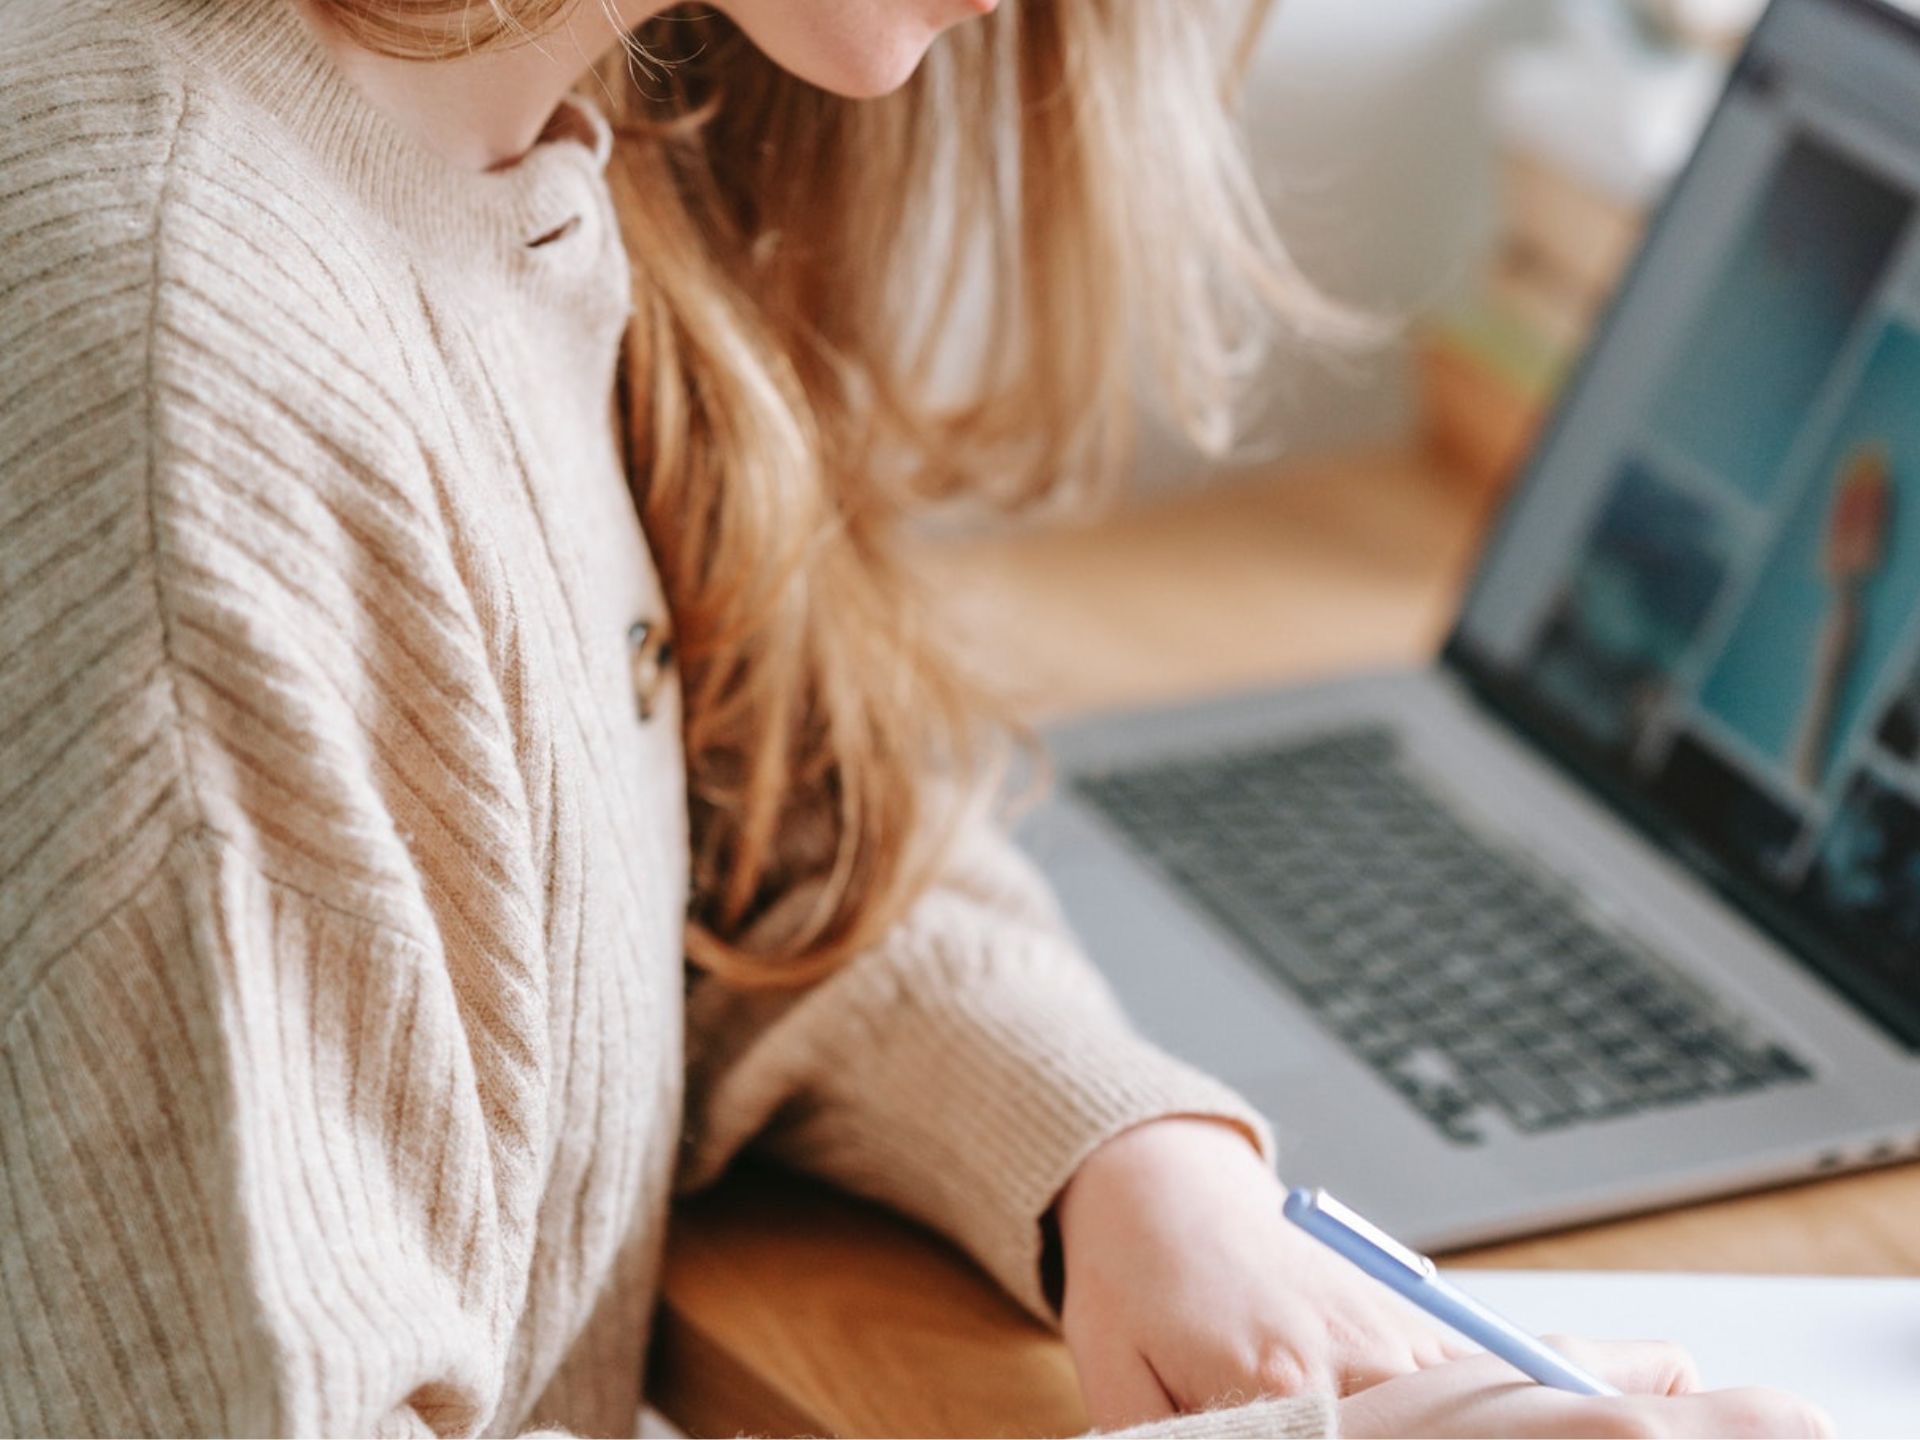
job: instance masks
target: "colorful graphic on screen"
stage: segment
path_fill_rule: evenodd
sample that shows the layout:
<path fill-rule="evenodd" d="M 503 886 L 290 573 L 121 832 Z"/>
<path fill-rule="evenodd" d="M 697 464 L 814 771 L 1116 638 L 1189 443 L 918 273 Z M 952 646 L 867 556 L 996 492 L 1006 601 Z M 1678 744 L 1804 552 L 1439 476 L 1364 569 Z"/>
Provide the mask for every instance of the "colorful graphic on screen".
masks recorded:
<path fill-rule="evenodd" d="M 1912 633 L 1920 600 L 1920 423 L 1920 334 L 1900 324 L 1886 327 L 1809 485 L 1782 525 L 1729 640 L 1709 675 L 1700 700 L 1704 709 L 1800 790 L 1822 790 L 1869 720 L 1868 706 Z"/>

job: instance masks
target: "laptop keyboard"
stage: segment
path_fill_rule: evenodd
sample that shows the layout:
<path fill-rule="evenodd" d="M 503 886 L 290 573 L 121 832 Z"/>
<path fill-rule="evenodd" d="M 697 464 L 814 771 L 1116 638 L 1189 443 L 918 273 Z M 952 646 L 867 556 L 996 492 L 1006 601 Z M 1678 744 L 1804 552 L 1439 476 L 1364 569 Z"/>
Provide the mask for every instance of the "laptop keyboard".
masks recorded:
<path fill-rule="evenodd" d="M 1333 1032 L 1456 1144 L 1483 1144 L 1494 1116 L 1519 1132 L 1535 1133 L 1809 1079 L 1807 1064 L 1636 941 L 1600 927 L 1568 884 L 1469 830 L 1400 762 L 1399 743 L 1385 730 L 1363 729 L 1248 753 L 1208 756 L 1076 778 L 1074 787 L 1298 996 Z"/>

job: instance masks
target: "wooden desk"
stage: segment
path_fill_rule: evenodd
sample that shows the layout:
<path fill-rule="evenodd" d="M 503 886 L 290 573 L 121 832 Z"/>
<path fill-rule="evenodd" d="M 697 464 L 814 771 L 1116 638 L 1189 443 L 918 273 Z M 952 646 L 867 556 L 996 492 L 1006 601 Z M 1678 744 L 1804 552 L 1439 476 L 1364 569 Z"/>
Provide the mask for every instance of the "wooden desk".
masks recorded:
<path fill-rule="evenodd" d="M 1478 530 L 1469 495 L 1412 457 L 1383 456 L 1310 467 L 1141 506 L 1087 528 L 930 545 L 925 563 L 965 601 L 964 620 L 1036 715 L 1155 700 L 1416 660 L 1430 654 L 1446 627 Z M 1066 1352 L 947 1245 L 902 1220 L 790 1177 L 751 1168 L 678 1213 L 665 1279 L 653 1395 L 660 1409 L 693 1435 L 1071 1435 L 1086 1425 Z M 1472 1264 L 1537 1267 L 1920 1275 L 1920 1166 L 1907 1166 L 1530 1240 L 1461 1257 Z"/>

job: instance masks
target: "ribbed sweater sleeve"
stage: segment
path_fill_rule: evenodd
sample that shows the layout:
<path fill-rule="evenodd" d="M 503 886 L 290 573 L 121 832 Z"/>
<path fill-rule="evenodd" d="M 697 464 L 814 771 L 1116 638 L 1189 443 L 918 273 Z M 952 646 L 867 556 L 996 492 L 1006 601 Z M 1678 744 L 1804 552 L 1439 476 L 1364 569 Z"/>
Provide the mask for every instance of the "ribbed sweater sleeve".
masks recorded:
<path fill-rule="evenodd" d="M 763 1147 L 784 1161 L 912 1214 L 956 1240 L 1037 1317 L 1055 1319 L 1042 1276 L 1043 1220 L 1080 1162 L 1103 1141 L 1142 1122 L 1175 1115 L 1213 1116 L 1237 1124 L 1272 1158 L 1271 1137 L 1263 1119 L 1230 1090 L 1141 1039 L 1069 934 L 1041 880 L 1007 836 L 978 815 L 963 831 L 942 878 L 884 944 L 799 997 L 738 993 L 708 980 L 695 989 L 689 1008 L 692 1092 L 686 1184 L 699 1185 L 763 1130 Z"/>
<path fill-rule="evenodd" d="M 160 78 L 108 106 L 81 81 L 11 91 L 7 104 L 32 116 L 99 113 L 89 166 L 48 149 L 40 125 L 0 134 L 0 214 L 35 231 L 0 262 L 0 473 L 0 1244 L 0 1434 L 405 1434 L 478 1429 L 495 1414 L 527 1285 L 548 1113 L 545 999 L 509 749 L 486 659 L 395 398 L 293 217 L 267 217 L 235 185 L 250 157 L 210 151 L 191 96 Z M 427 896 L 472 927 L 450 936 Z"/>
<path fill-rule="evenodd" d="M 490 1411 L 504 1363 L 503 1319 L 514 1299 L 509 1244 L 487 1159 L 489 1132 L 528 1122 L 526 1096 L 484 1095 L 462 1046 L 448 979 L 412 942 L 266 881 L 224 841 L 197 830 L 174 842 L 150 877 L 61 956 L 0 1036 L 0 1430 L 10 1434 L 421 1434 L 473 1429 Z"/>

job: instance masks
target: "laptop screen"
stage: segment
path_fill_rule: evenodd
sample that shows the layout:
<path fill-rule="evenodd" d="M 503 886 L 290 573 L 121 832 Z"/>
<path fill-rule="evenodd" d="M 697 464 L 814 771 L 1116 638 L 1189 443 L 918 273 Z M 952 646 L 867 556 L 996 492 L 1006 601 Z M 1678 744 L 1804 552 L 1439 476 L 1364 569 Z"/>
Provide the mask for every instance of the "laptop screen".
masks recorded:
<path fill-rule="evenodd" d="M 1544 439 L 1486 557 L 1449 649 L 1449 660 L 1511 719 L 1715 881 L 1897 1035 L 1920 1047 L 1920 24 L 1875 0 L 1776 0 Z"/>

